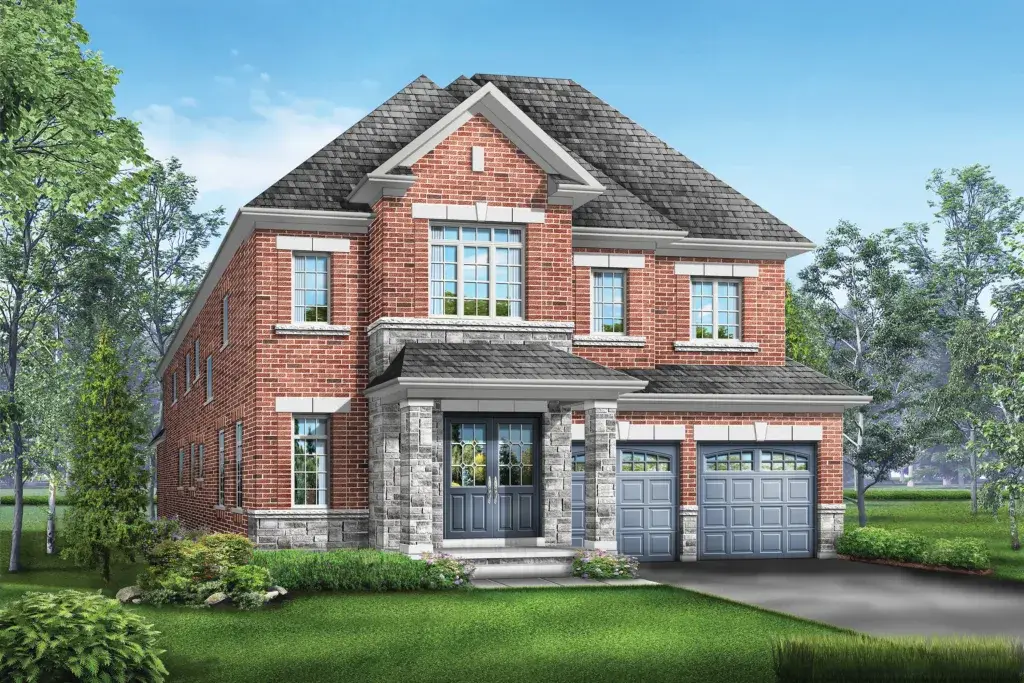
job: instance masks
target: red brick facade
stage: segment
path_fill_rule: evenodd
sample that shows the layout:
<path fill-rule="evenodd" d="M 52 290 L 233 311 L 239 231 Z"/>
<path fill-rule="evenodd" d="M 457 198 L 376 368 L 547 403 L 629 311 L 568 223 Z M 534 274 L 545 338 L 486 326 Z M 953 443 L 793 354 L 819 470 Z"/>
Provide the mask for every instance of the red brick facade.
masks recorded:
<path fill-rule="evenodd" d="M 590 334 L 591 268 L 573 266 L 572 207 L 548 203 L 548 174 L 479 114 L 411 166 L 417 180 L 402 197 L 385 197 L 376 203 L 368 234 L 259 228 L 242 244 L 178 348 L 165 373 L 165 434 L 158 448 L 159 514 L 179 517 L 186 526 L 246 532 L 246 516 L 234 509 L 234 423 L 243 422 L 243 509 L 247 511 L 291 508 L 292 415 L 275 409 L 276 396 L 351 397 L 350 410 L 332 415 L 329 421 L 329 508 L 340 510 L 365 510 L 368 505 L 369 424 L 364 390 L 368 381 L 367 327 L 381 317 L 428 317 L 429 220 L 412 218 L 413 203 L 527 207 L 545 212 L 545 222 L 524 225 L 525 319 L 532 321 L 575 322 L 577 336 Z M 575 250 L 644 255 L 645 266 L 626 271 L 626 334 L 647 339 L 643 347 L 575 346 L 575 354 L 618 368 L 649 368 L 662 364 L 784 365 L 784 261 L 655 256 L 654 251 Z M 759 275 L 742 279 L 741 340 L 760 344 L 757 353 L 675 351 L 674 342 L 690 340 L 690 276 L 675 274 L 676 262 L 757 264 Z M 691 428 L 698 424 L 747 424 L 756 420 L 779 424 L 822 425 L 824 434 L 818 452 L 819 503 L 841 503 L 841 416 L 837 414 L 659 413 L 622 412 L 619 419 L 639 424 L 686 424 L 687 440 L 682 443 L 681 504 L 696 504 L 696 454 Z M 277 236 L 347 238 L 350 250 L 330 253 L 330 323 L 350 326 L 349 336 L 295 336 L 276 333 L 274 325 L 292 323 L 292 251 L 278 248 Z M 190 443 L 206 444 L 202 481 L 177 486 L 177 449 L 185 448 L 187 473 Z M 222 428 L 226 434 L 224 510 L 217 507 L 217 434 Z M 185 392 L 185 358 L 199 338 L 203 372 Z M 230 342 L 221 350 L 221 308 L 224 295 L 230 295 Z M 214 399 L 206 405 L 204 393 L 205 358 L 213 354 Z M 484 147 L 485 171 L 471 171 L 471 147 Z M 178 402 L 171 401 L 171 377 L 178 375 Z"/>

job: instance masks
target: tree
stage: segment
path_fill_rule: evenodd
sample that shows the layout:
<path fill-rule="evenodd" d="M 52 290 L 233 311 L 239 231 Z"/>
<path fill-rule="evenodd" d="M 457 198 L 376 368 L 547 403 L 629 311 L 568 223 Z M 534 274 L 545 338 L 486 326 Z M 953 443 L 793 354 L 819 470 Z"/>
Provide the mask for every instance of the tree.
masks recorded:
<path fill-rule="evenodd" d="M 135 123 L 115 115 L 113 96 L 120 72 L 104 64 L 99 54 L 82 49 L 89 36 L 74 20 L 75 4 L 72 0 L 0 0 L 0 251 L 0 346 L 6 394 L 1 416 L 10 435 L 15 499 L 9 571 L 19 571 L 23 508 L 24 438 L 22 426 L 23 407 L 17 403 L 20 358 L 39 326 L 66 290 L 69 264 L 98 237 L 106 222 L 95 218 L 110 215 L 134 193 L 139 176 L 129 169 L 146 161 L 141 136 Z"/>
<path fill-rule="evenodd" d="M 931 406 L 937 421 L 942 425 L 939 441 L 951 451 L 950 458 L 965 460 L 971 481 L 972 511 L 977 512 L 977 481 L 980 458 L 986 454 L 966 445 L 977 442 L 977 422 L 971 416 L 984 416 L 992 406 L 978 384 L 978 352 L 990 321 L 982 310 L 981 301 L 984 293 L 1008 278 L 1011 257 L 1006 243 L 1024 211 L 1024 198 L 1013 198 L 1009 190 L 995 180 L 987 166 L 975 165 L 949 171 L 934 170 L 925 187 L 936 196 L 929 204 L 935 211 L 935 222 L 943 228 L 941 248 L 935 249 L 930 245 L 931 227 L 928 223 L 908 223 L 888 233 L 918 283 L 932 292 L 939 304 L 929 362 L 940 371 L 924 399 Z"/>
<path fill-rule="evenodd" d="M 123 555 L 132 561 L 148 537 L 150 528 L 145 512 L 148 478 L 146 468 L 145 447 L 148 437 L 143 405 L 137 392 L 132 391 L 128 374 L 115 345 L 115 335 L 105 328 L 100 333 L 85 372 L 71 427 L 73 450 L 68 498 L 70 507 L 66 517 L 67 544 L 61 555 L 81 566 L 100 569 L 104 582 L 109 582 L 111 560 L 116 555 Z"/>
<path fill-rule="evenodd" d="M 165 353 L 205 273 L 205 266 L 198 261 L 200 254 L 220 232 L 225 223 L 223 206 L 202 214 L 193 210 L 198 197 L 195 177 L 185 174 L 178 159 L 172 157 L 166 164 L 154 160 L 147 170 L 147 179 L 138 196 L 126 210 L 120 262 L 128 265 L 137 326 L 143 333 L 148 344 L 139 356 L 147 358 L 150 393 L 158 398 L 161 378 L 154 372 L 159 360 Z M 155 476 L 151 479 L 150 502 L 151 515 L 155 516 Z M 155 473 L 155 451 L 150 456 L 150 470 Z M 157 398 L 150 403 L 158 406 Z"/>
<path fill-rule="evenodd" d="M 786 338 L 786 356 L 823 373 L 827 370 L 828 360 L 828 345 L 811 304 L 801 292 L 793 290 L 792 286 L 787 280 L 786 285 L 785 312 Z"/>
<path fill-rule="evenodd" d="M 847 410 L 844 416 L 844 461 L 854 468 L 860 526 L 866 525 L 865 490 L 888 477 L 890 471 L 911 463 L 920 445 L 926 421 L 915 399 L 928 373 L 918 362 L 933 315 L 933 303 L 925 290 L 914 285 L 894 257 L 892 246 L 879 236 L 862 234 L 856 225 L 842 220 L 828 235 L 815 254 L 815 261 L 801 272 L 803 293 L 817 310 L 828 346 L 827 374 L 873 399 L 871 404 Z"/>

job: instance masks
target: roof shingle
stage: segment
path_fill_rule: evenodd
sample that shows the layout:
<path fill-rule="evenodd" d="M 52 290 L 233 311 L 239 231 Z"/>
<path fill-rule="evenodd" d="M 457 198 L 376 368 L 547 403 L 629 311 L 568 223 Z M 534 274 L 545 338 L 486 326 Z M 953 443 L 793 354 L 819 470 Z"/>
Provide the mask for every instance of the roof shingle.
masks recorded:
<path fill-rule="evenodd" d="M 787 359 L 785 366 L 661 365 L 653 369 L 630 369 L 624 371 L 637 378 L 647 380 L 649 385 L 640 393 L 657 394 L 719 394 L 764 395 L 850 396 L 859 395 L 857 391 L 802 364 Z"/>

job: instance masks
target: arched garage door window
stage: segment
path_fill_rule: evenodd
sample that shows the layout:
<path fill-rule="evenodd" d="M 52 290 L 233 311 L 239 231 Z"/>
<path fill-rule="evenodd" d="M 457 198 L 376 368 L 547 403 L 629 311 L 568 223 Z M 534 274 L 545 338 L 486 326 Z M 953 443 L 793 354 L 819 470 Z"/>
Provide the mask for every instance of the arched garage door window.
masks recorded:
<path fill-rule="evenodd" d="M 621 471 L 626 472 L 670 472 L 672 459 L 668 454 L 638 450 L 631 450 L 622 449 L 620 459 Z"/>
<path fill-rule="evenodd" d="M 721 452 L 705 455 L 704 460 L 704 470 L 710 472 L 793 471 L 808 471 L 809 458 L 806 454 L 776 449 L 744 449 L 733 451 Z"/>

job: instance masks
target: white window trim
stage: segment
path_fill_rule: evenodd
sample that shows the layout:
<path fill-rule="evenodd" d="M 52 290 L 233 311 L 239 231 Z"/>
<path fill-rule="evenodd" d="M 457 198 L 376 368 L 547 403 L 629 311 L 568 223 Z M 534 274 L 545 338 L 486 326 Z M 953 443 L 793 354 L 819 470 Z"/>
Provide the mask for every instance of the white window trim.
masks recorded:
<path fill-rule="evenodd" d="M 229 295 L 225 295 L 222 300 L 222 340 L 221 351 L 229 345 Z M 292 295 L 294 298 L 294 291 Z"/>
<path fill-rule="evenodd" d="M 222 429 L 218 431 L 218 477 L 217 500 L 217 505 L 224 508 L 226 497 L 226 493 L 225 486 L 226 482 L 225 463 L 225 450 L 226 440 L 225 431 Z"/>
<path fill-rule="evenodd" d="M 731 278 L 696 277 L 690 279 L 689 316 L 688 335 L 692 344 L 706 344 L 711 347 L 715 344 L 732 346 L 739 348 L 743 346 L 743 302 L 744 290 L 742 280 Z M 719 311 L 718 296 L 718 290 L 719 284 L 724 282 L 737 284 L 738 317 L 737 328 L 737 336 L 733 339 L 718 338 L 718 315 Z M 695 335 L 693 291 L 693 285 L 701 282 L 711 282 L 713 286 L 712 291 L 712 338 L 697 338 Z"/>
<path fill-rule="evenodd" d="M 305 251 L 293 250 L 291 254 L 291 281 L 289 307 L 290 313 L 289 318 L 291 325 L 307 326 L 322 325 L 330 325 L 332 321 L 331 309 L 332 307 L 332 279 L 331 275 L 332 265 L 331 252 L 321 251 Z M 326 296 L 327 322 L 313 323 L 305 321 L 299 321 L 295 320 L 295 258 L 299 256 L 321 256 L 326 257 L 327 261 L 326 273 L 327 279 Z"/>
<path fill-rule="evenodd" d="M 310 414 L 292 414 L 291 419 L 291 433 L 292 450 L 290 458 L 291 462 L 291 475 L 290 479 L 291 497 L 291 507 L 295 509 L 325 509 L 329 507 L 328 502 L 330 498 L 331 490 L 330 474 L 331 470 L 331 451 L 330 447 L 331 427 L 330 415 L 316 413 Z M 325 423 L 325 435 L 324 439 L 325 445 L 325 472 L 326 484 L 323 504 L 295 504 L 295 462 L 294 443 L 296 439 L 295 430 L 295 421 L 303 418 L 310 419 L 323 419 Z"/>
<path fill-rule="evenodd" d="M 590 272 L 590 333 L 586 336 L 590 339 L 600 339 L 601 337 L 617 339 L 628 335 L 628 314 L 627 307 L 628 285 L 628 270 L 618 268 L 592 268 Z M 622 308 L 623 312 L 623 332 L 594 331 L 595 319 L 595 276 L 600 273 L 621 273 L 623 282 Z"/>
<path fill-rule="evenodd" d="M 193 357 L 193 361 L 195 365 L 193 373 L 193 382 L 197 382 L 200 374 L 200 341 L 198 337 L 194 340 Z"/>
<path fill-rule="evenodd" d="M 429 223 L 427 304 L 429 319 L 444 319 L 514 321 L 521 321 L 525 319 L 527 301 L 526 294 L 527 266 L 526 261 L 526 231 L 522 225 L 495 224 L 475 225 L 470 221 L 448 221 L 439 224 Z M 461 239 L 461 231 L 462 227 L 471 228 L 481 227 L 491 229 L 493 234 L 493 229 L 507 229 L 519 231 L 522 238 L 518 245 L 520 252 L 521 282 L 521 295 L 520 302 L 523 315 L 517 316 L 496 316 L 497 267 L 495 250 L 503 245 L 515 247 L 516 243 L 499 243 L 492 240 L 488 242 L 466 242 Z M 464 311 L 463 251 L 461 246 L 479 246 L 484 245 L 489 246 L 489 310 L 492 314 L 485 316 L 474 315 L 468 316 L 458 312 Z M 430 313 L 430 281 L 429 268 L 432 262 L 431 250 L 434 245 L 457 245 L 456 258 L 456 276 L 457 302 L 455 315 Z M 460 230 L 460 238 L 456 240 L 433 240 L 433 231 L 435 227 L 454 227 Z"/>
<path fill-rule="evenodd" d="M 213 401 L 214 397 L 213 386 L 213 357 L 212 354 L 207 356 L 206 361 L 206 380 L 205 378 L 206 396 L 205 405 Z"/>
<path fill-rule="evenodd" d="M 243 495 L 242 476 L 243 471 L 242 464 L 242 459 L 243 451 L 242 446 L 244 434 L 243 431 L 243 423 L 239 421 L 235 423 L 235 489 L 234 493 L 235 509 L 242 510 Z"/>

